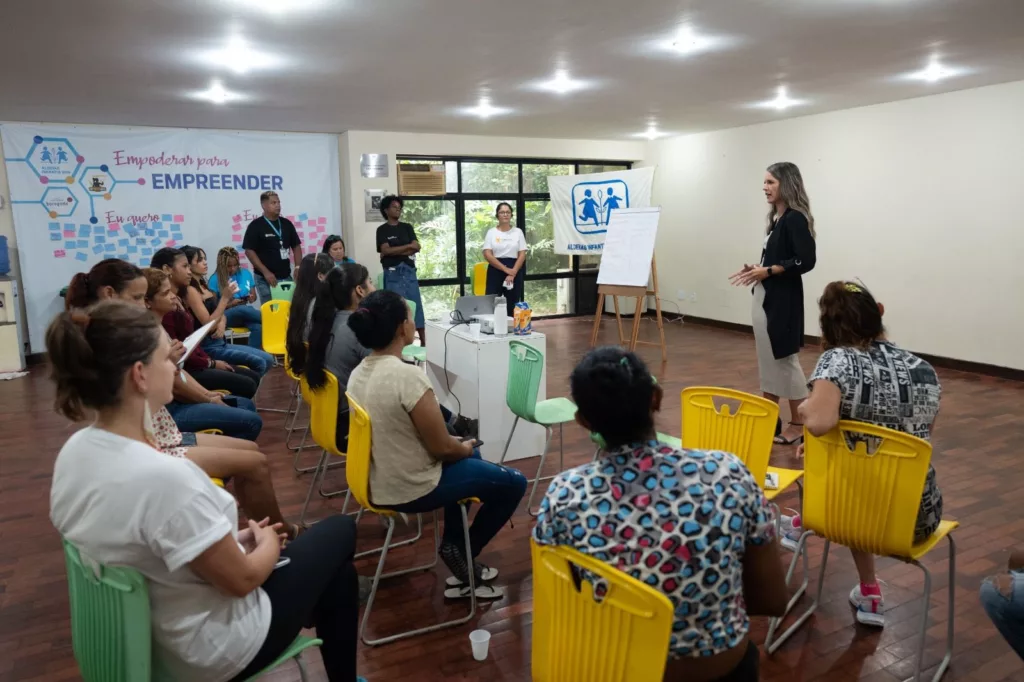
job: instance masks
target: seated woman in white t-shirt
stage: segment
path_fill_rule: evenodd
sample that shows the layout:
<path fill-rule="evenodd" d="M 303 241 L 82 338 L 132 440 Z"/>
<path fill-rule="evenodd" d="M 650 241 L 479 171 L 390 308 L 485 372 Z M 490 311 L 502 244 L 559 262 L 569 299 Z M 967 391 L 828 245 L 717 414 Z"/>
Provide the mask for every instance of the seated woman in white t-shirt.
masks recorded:
<path fill-rule="evenodd" d="M 166 456 L 154 448 L 152 414 L 170 400 L 176 372 L 169 341 L 158 321 L 141 307 L 118 301 L 105 301 L 87 310 L 61 313 L 47 329 L 46 342 L 56 386 L 56 410 L 76 422 L 94 413 L 96 422 L 72 435 L 56 458 L 51 491 L 51 519 L 58 531 L 87 557 L 103 564 L 133 567 L 147 578 L 150 596 L 154 665 L 172 679 L 217 682 L 246 679 L 274 661 L 307 625 L 313 624 L 324 643 L 321 651 L 330 682 L 356 681 L 358 593 L 354 566 L 355 526 L 350 517 L 334 516 L 319 523 L 281 551 L 281 525 L 249 520 L 249 527 L 239 532 L 236 502 L 190 460 Z M 291 563 L 274 570 L 281 555 Z"/>
<path fill-rule="evenodd" d="M 527 251 L 527 245 L 524 233 L 520 228 L 512 226 L 512 206 L 505 202 L 500 202 L 496 208 L 497 227 L 489 229 L 486 234 L 483 249 L 483 256 L 489 264 L 485 291 L 486 295 L 503 295 L 506 299 L 508 316 L 512 317 L 515 305 L 524 299 L 524 268 Z"/>

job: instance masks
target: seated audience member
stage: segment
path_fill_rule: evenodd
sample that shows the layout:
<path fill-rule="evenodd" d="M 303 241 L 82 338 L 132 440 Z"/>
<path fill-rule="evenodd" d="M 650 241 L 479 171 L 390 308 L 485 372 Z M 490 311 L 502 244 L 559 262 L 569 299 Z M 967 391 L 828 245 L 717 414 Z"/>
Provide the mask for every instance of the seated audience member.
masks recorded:
<path fill-rule="evenodd" d="M 254 404 L 248 398 L 234 395 L 224 396 L 203 385 L 197 377 L 191 381 L 179 382 L 175 400 L 168 404 L 167 408 L 179 428 L 185 432 L 196 432 L 208 429 L 218 429 L 228 436 L 255 441 L 262 429 L 262 420 L 256 412 Z M 178 307 L 180 303 L 171 289 L 168 277 L 160 270 L 148 267 L 144 272 L 148 284 L 145 304 L 152 315 L 166 326 L 167 317 L 175 314 L 174 320 L 180 323 L 180 328 L 175 324 L 169 332 L 172 340 L 182 341 L 181 335 L 187 336 L 191 318 Z M 208 368 L 211 361 L 205 357 L 200 348 L 196 348 L 185 362 L 186 373 L 190 365 L 198 368 L 198 375 L 216 382 L 236 374 Z M 251 385 L 245 389 L 255 391 L 255 385 L 250 378 Z M 200 358 L 192 360 L 198 352 Z"/>
<path fill-rule="evenodd" d="M 578 407 L 577 423 L 602 437 L 606 445 L 602 458 L 556 476 L 541 504 L 533 537 L 540 544 L 568 546 L 603 561 L 667 595 L 677 615 L 672 631 L 665 680 L 693 682 L 758 680 L 758 650 L 749 637 L 749 615 L 781 616 L 789 597 L 774 531 L 774 516 L 756 481 L 737 456 L 720 451 L 679 450 L 657 441 L 653 414 L 660 410 L 663 393 L 639 357 L 616 346 L 589 351 L 570 375 L 571 394 Z M 598 580 L 594 592 L 602 595 L 606 587 Z"/>
<path fill-rule="evenodd" d="M 313 391 L 323 387 L 326 382 L 325 371 L 329 371 L 337 378 L 341 395 L 339 400 L 336 445 L 339 451 L 346 453 L 349 421 L 348 406 L 344 396 L 352 370 L 372 351 L 361 344 L 348 324 L 348 320 L 363 298 L 375 290 L 366 268 L 353 262 L 344 264 L 332 270 L 318 287 L 309 334 L 309 350 L 302 344 L 296 345 L 289 357 L 293 372 L 304 375 Z"/>
<path fill-rule="evenodd" d="M 999 632 L 1020 658 L 1024 661 L 1024 552 L 1015 549 L 1011 554 L 1008 563 L 1008 572 L 988 578 L 982 584 L 980 594 L 982 604 L 986 612 Z"/>
<path fill-rule="evenodd" d="M 76 423 L 95 413 L 95 422 L 72 435 L 57 456 L 52 480 L 50 517 L 57 530 L 89 560 L 138 569 L 148 580 L 154 664 L 170 678 L 182 680 L 246 680 L 284 652 L 302 628 L 312 624 L 325 643 L 321 650 L 329 681 L 350 682 L 356 679 L 358 596 L 353 558 L 356 538 L 355 523 L 345 515 L 327 518 L 282 550 L 280 526 L 253 520 L 240 532 L 235 499 L 212 483 L 206 473 L 187 459 L 169 457 L 153 448 L 151 414 L 171 400 L 176 371 L 168 339 L 157 320 L 140 307 L 120 301 L 103 301 L 86 311 L 62 312 L 47 328 L 46 344 L 56 390 L 56 410 Z M 274 570 L 281 556 L 291 559 L 287 567 Z"/>
<path fill-rule="evenodd" d="M 860 421 L 903 432 L 929 441 L 939 406 L 941 389 L 937 375 L 929 363 L 887 341 L 882 320 L 884 309 L 860 283 L 836 281 L 827 285 L 819 302 L 823 352 L 809 381 L 811 395 L 799 406 L 806 430 L 819 437 L 834 429 L 840 420 Z M 876 580 L 873 555 L 854 551 L 853 556 L 861 582 L 851 590 L 850 598 L 860 624 L 884 627 L 883 596 Z M 941 522 L 943 503 L 934 468 L 929 467 L 914 533 L 915 543 L 928 538 Z M 782 527 L 788 544 L 794 546 L 802 530 L 799 516 L 782 518 Z"/>
<path fill-rule="evenodd" d="M 290 359 L 303 352 L 302 349 L 308 340 L 309 331 L 317 288 L 323 282 L 334 267 L 333 261 L 325 254 L 308 254 L 304 256 L 299 266 L 292 297 L 286 334 L 286 350 Z"/>
<path fill-rule="evenodd" d="M 100 300 L 115 298 L 143 305 L 147 287 L 147 283 L 141 269 L 130 263 L 119 258 L 109 258 L 99 262 L 87 273 L 79 273 L 73 276 L 65 295 L 65 310 L 79 309 L 84 308 Z"/>
<path fill-rule="evenodd" d="M 329 255 L 336 266 L 340 266 L 346 263 L 355 263 L 356 261 L 346 256 L 346 247 L 344 241 L 341 236 L 335 235 L 329 235 L 322 246 L 322 253 Z"/>
<path fill-rule="evenodd" d="M 209 289 L 216 295 L 220 296 L 220 282 L 233 282 L 238 290 L 224 312 L 228 327 L 246 327 L 249 331 L 248 346 L 262 350 L 262 319 L 260 310 L 251 305 L 257 298 L 254 279 L 251 273 L 240 265 L 238 253 L 233 247 L 227 246 L 218 250 L 216 271 L 210 278 L 208 282 Z"/>
<path fill-rule="evenodd" d="M 472 441 L 460 441 L 448 433 L 429 381 L 423 371 L 401 360 L 402 349 L 415 337 L 415 328 L 406 301 L 394 291 L 377 291 L 368 295 L 347 322 L 361 345 L 373 350 L 350 374 L 347 390 L 368 413 L 373 427 L 370 493 L 372 504 L 407 513 L 421 513 L 443 508 L 445 521 L 440 556 L 453 575 L 446 598 L 469 598 L 470 592 L 468 585 L 470 565 L 474 571 L 478 598 L 500 598 L 505 592 L 487 583 L 497 577 L 497 570 L 474 561 L 482 550 L 512 516 L 524 494 L 527 482 L 521 472 L 482 460 Z M 482 503 L 469 530 L 472 557 L 465 556 L 464 530 L 458 500 L 476 496 Z"/>
<path fill-rule="evenodd" d="M 228 322 L 225 313 L 235 298 L 222 292 L 219 297 L 206 285 L 207 263 L 205 251 L 198 247 L 186 246 L 181 249 L 188 262 L 191 275 L 189 282 L 185 286 L 179 285 L 176 292 L 192 315 L 197 327 L 213 321 L 217 323 L 216 330 L 204 339 L 202 345 L 205 352 L 212 358 L 226 362 L 234 366 L 244 366 L 254 370 L 261 378 L 275 363 L 273 356 L 258 347 L 230 344 L 224 338 Z M 173 263 L 168 274 L 173 274 Z M 236 289 L 234 285 L 229 287 L 232 291 Z"/>

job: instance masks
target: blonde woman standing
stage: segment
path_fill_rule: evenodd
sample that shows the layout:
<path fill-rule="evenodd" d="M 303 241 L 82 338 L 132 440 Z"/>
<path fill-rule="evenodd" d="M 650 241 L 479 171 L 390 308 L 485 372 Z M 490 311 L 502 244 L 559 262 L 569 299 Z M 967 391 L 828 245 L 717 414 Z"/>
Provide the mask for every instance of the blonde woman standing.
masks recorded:
<path fill-rule="evenodd" d="M 763 189 L 769 207 L 767 228 L 760 263 L 755 265 L 747 264 L 729 278 L 734 286 L 752 286 L 752 321 L 758 360 L 761 389 L 765 397 L 778 403 L 780 398 L 788 400 L 790 407 L 790 423 L 776 437 L 775 442 L 788 445 L 802 442 L 802 423 L 798 422 L 798 406 L 808 395 L 807 382 L 798 357 L 804 335 L 804 315 L 802 275 L 812 270 L 816 262 L 816 251 L 814 221 L 799 168 L 794 163 L 783 162 L 770 165 L 765 174 Z"/>

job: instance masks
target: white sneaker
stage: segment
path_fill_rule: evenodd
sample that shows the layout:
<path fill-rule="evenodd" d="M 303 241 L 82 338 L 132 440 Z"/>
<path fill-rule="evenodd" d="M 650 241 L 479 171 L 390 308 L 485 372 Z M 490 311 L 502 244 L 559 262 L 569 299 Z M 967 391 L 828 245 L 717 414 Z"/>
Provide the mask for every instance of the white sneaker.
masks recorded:
<path fill-rule="evenodd" d="M 859 623 L 870 626 L 877 627 L 884 627 L 885 623 L 885 619 L 883 611 L 884 602 L 882 595 L 862 595 L 860 584 L 858 582 L 851 591 L 849 599 L 852 606 L 856 607 L 856 618 Z"/>
<path fill-rule="evenodd" d="M 797 550 L 798 543 L 801 536 L 804 531 L 800 515 L 794 512 L 794 516 L 785 515 L 781 515 L 780 520 L 780 544 L 785 548 L 794 552 Z"/>

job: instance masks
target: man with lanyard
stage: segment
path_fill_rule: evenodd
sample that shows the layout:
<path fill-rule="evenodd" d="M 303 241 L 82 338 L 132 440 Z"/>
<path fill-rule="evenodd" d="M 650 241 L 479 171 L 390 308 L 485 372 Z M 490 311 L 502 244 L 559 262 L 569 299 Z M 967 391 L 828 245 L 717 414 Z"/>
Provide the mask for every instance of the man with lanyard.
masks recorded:
<path fill-rule="evenodd" d="M 243 241 L 243 248 L 254 269 L 255 285 L 261 304 L 271 300 L 271 288 L 283 281 L 293 282 L 293 271 L 289 264 L 289 251 L 295 265 L 295 275 L 302 258 L 300 239 L 292 222 L 280 216 L 281 206 L 278 193 L 271 191 L 261 193 L 260 198 L 263 215 L 252 221 L 247 227 Z"/>
<path fill-rule="evenodd" d="M 400 221 L 404 203 L 398 196 L 390 195 L 383 198 L 380 204 L 380 213 L 388 221 L 378 227 L 376 233 L 377 250 L 381 257 L 384 288 L 398 293 L 408 301 L 415 304 L 416 309 L 414 321 L 421 344 L 425 346 L 425 321 L 415 263 L 415 255 L 421 248 L 418 242 L 412 225 Z"/>

